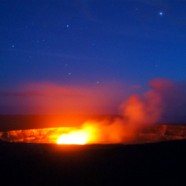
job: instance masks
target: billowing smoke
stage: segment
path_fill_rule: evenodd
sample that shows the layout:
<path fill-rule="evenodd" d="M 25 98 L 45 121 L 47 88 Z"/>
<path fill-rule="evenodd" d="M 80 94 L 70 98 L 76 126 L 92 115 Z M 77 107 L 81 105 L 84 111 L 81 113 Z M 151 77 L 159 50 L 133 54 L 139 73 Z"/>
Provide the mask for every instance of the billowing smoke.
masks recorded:
<path fill-rule="evenodd" d="M 109 111 L 112 105 L 119 110 L 120 116 L 114 117 L 107 117 L 96 119 L 87 119 L 75 130 L 82 130 L 89 131 L 92 137 L 90 139 L 88 143 L 131 143 L 139 141 L 144 131 L 149 127 L 158 126 L 154 124 L 164 121 L 174 122 L 179 120 L 186 121 L 186 113 L 185 109 L 186 103 L 186 83 L 176 83 L 172 81 L 164 79 L 156 79 L 149 82 L 150 90 L 143 93 L 133 94 L 119 104 L 121 100 L 123 91 L 118 86 L 100 87 L 97 88 L 93 87 L 68 87 L 66 88 L 54 85 L 42 84 L 32 85 L 30 89 L 23 93 L 13 93 L 12 97 L 22 96 L 30 99 L 30 104 L 36 104 L 34 108 L 45 109 L 59 110 L 59 109 L 71 111 L 76 111 L 78 110 L 99 113 L 104 110 Z M 57 137 L 57 133 L 55 136 L 55 131 L 60 131 L 57 129 L 52 129 L 53 133 L 49 128 L 47 133 L 40 131 L 40 140 L 45 133 L 44 141 L 49 139 L 51 135 Z M 158 133 L 159 137 L 156 139 L 164 138 L 167 128 L 162 125 Z M 27 136 L 24 138 L 24 131 L 21 139 L 26 139 L 28 140 Z M 61 127 L 65 127 L 65 123 L 61 123 Z M 39 139 L 32 136 L 29 139 Z M 7 134 L 11 138 L 11 134 Z M 34 88 L 34 91 L 30 91 Z M 41 86 L 43 90 L 40 90 Z M 11 95 L 5 94 L 7 96 Z M 150 137 L 152 140 L 152 135 Z"/>
<path fill-rule="evenodd" d="M 186 84 L 182 83 L 176 83 L 172 81 L 165 79 L 156 79 L 149 82 L 151 89 L 143 94 L 136 94 L 132 95 L 122 103 L 120 107 L 121 113 L 122 118 L 116 118 L 112 120 L 106 119 L 103 121 L 96 121 L 94 124 L 99 130 L 98 134 L 96 134 L 100 141 L 104 143 L 112 143 L 133 142 L 137 140 L 139 134 L 147 128 L 152 127 L 157 127 L 153 124 L 157 124 L 162 121 L 167 122 L 179 122 L 182 118 L 182 122 L 186 121 L 186 112 L 185 108 L 186 104 Z M 159 134 L 164 135 L 167 128 L 161 126 Z"/>
<path fill-rule="evenodd" d="M 133 95 L 131 96 L 121 104 L 120 108 L 121 112 L 121 117 L 119 118 L 115 118 L 111 120 L 110 119 L 106 119 L 102 121 L 94 121 L 92 125 L 96 126 L 97 131 L 96 132 L 96 136 L 98 140 L 102 143 L 115 143 L 132 142 L 136 141 L 137 137 L 137 136 L 144 128 L 149 127 L 150 127 L 158 121 L 162 113 L 162 105 L 161 96 L 158 91 L 154 90 L 152 86 L 152 90 L 149 91 L 142 95 Z M 90 123 L 92 122 L 88 122 L 86 123 Z"/>
<path fill-rule="evenodd" d="M 89 85 L 72 85 L 70 86 L 51 83 L 32 83 L 16 88 L 18 89 L 0 91 L 0 113 L 3 114 L 72 114 L 120 114 L 128 119 L 132 123 L 151 123 L 163 121 L 164 122 L 186 122 L 186 113 L 185 109 L 186 103 L 186 82 L 176 82 L 165 79 L 156 79 L 149 82 L 150 90 L 144 91 L 143 86 L 137 85 L 139 86 L 122 85 L 116 82 L 91 86 Z"/>
<path fill-rule="evenodd" d="M 151 89 L 142 94 L 135 94 L 129 97 L 122 105 L 123 116 L 128 117 L 131 123 L 137 123 L 150 124 L 163 122 L 170 123 L 182 123 L 186 122 L 186 109 L 185 111 L 186 103 L 186 83 L 184 82 L 177 82 L 170 80 L 166 79 L 162 79 L 158 78 L 160 79 L 155 79 L 150 81 L 149 84 Z"/>

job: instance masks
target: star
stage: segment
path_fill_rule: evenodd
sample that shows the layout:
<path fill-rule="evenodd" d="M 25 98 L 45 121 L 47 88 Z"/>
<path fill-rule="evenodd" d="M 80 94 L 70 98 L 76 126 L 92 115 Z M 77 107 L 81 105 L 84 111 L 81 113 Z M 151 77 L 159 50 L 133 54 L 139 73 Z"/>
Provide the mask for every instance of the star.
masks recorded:
<path fill-rule="evenodd" d="M 71 26 L 68 24 L 67 23 L 66 28 L 69 28 Z"/>
<path fill-rule="evenodd" d="M 164 14 L 161 10 L 159 13 L 159 16 L 163 16 Z"/>
<path fill-rule="evenodd" d="M 13 48 L 15 48 L 15 45 L 13 44 L 10 46 Z"/>

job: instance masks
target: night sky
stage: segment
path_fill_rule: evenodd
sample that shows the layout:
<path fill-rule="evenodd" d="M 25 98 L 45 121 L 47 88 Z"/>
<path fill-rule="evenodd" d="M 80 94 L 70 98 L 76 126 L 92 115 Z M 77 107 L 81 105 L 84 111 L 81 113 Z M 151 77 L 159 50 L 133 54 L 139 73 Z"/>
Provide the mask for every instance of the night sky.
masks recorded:
<path fill-rule="evenodd" d="M 1 0 L 0 5 L 0 91 L 6 91 L 13 88 L 22 86 L 29 83 L 46 82 L 68 86 L 74 86 L 85 85 L 91 87 L 100 87 L 111 82 L 136 87 L 146 86 L 149 81 L 156 78 L 164 78 L 181 82 L 186 80 L 186 1 L 182 0 L 79 0 Z M 7 106 L 6 101 L 0 107 L 2 108 Z"/>

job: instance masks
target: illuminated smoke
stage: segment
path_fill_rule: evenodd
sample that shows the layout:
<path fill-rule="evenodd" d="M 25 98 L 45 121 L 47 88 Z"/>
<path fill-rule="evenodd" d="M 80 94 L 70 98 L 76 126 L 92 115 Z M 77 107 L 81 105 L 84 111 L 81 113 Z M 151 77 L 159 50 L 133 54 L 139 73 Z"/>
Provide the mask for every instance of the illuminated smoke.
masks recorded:
<path fill-rule="evenodd" d="M 120 108 L 122 112 L 122 117 L 107 118 L 100 120 L 93 120 L 84 122 L 81 126 L 77 127 L 66 127 L 56 128 L 40 129 L 26 130 L 10 131 L 0 137 L 6 139 L 9 141 L 15 142 L 50 143 L 58 143 L 71 144 L 69 143 L 78 144 L 91 144 L 98 143 L 103 144 L 122 143 L 126 143 L 131 142 L 135 140 L 136 136 L 140 129 L 150 125 L 156 121 L 158 117 L 161 110 L 159 107 L 160 106 L 158 96 L 155 92 L 151 91 L 140 97 L 139 95 L 134 95 L 130 97 L 124 102 L 122 104 Z M 85 138 L 81 138 L 80 134 L 84 134 Z"/>
<path fill-rule="evenodd" d="M 70 134 L 81 139 L 78 134 L 84 134 L 85 138 L 78 143 L 87 144 L 97 143 L 101 144 L 122 143 L 136 143 L 144 141 L 144 134 L 148 137 L 147 141 L 155 141 L 167 139 L 171 137 L 165 132 L 168 130 L 166 124 L 159 127 L 153 124 L 157 123 L 168 114 L 173 115 L 176 113 L 176 109 L 184 115 L 185 110 L 180 111 L 181 105 L 185 105 L 186 99 L 184 95 L 186 86 L 182 84 L 177 84 L 171 81 L 163 79 L 157 79 L 150 82 L 151 89 L 143 94 L 135 94 L 128 97 L 119 107 L 121 115 L 120 117 L 106 117 L 103 119 L 88 119 L 79 126 L 77 127 L 65 127 L 41 129 L 10 131 L 6 133 L 0 133 L 0 138 L 4 140 L 15 142 L 50 143 L 56 143 L 59 137 L 64 134 L 66 137 Z M 50 85 L 44 95 L 52 103 L 51 95 L 63 95 L 63 99 L 59 101 L 58 105 L 64 102 L 63 107 L 58 107 L 65 109 L 65 106 L 76 106 L 72 109 L 79 109 L 82 107 L 76 107 L 82 103 L 84 105 L 82 110 L 90 110 L 90 106 L 93 106 L 95 112 L 99 105 L 107 103 L 106 106 L 110 105 L 109 100 L 116 100 L 117 94 L 112 93 L 112 94 L 107 93 L 109 89 L 94 90 L 92 89 L 82 89 L 53 88 L 54 89 L 49 91 Z M 155 135 L 152 131 L 156 131 L 158 135 Z M 65 126 L 65 122 L 60 125 Z M 66 101 L 64 98 L 64 94 L 67 99 Z M 47 100 L 44 98 L 42 103 Z M 65 139 L 73 140 L 68 137 Z M 61 137 L 62 141 L 65 137 Z M 39 100 L 38 96 L 36 100 L 37 101 Z M 157 129 L 158 130 L 154 130 L 153 127 Z M 68 100 L 72 100 L 69 103 Z M 179 138 L 182 138 L 185 134 L 184 135 Z M 114 101 L 111 101 L 112 104 Z M 68 143 L 68 141 L 64 143 Z"/>

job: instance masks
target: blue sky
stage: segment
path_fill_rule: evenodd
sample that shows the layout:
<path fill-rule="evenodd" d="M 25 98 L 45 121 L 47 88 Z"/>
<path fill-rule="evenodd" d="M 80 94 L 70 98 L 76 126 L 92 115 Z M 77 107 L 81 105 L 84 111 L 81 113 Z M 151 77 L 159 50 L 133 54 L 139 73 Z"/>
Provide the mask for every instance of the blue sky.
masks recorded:
<path fill-rule="evenodd" d="M 154 1 L 140 0 L 70 0 L 33 0 L 29 1 L 19 0 L 2 0 L 0 3 L 0 39 L 1 43 L 0 48 L 0 83 L 1 91 L 5 91 L 11 89 L 33 82 L 50 82 L 60 84 L 67 86 L 72 85 L 86 84 L 86 86 L 103 86 L 111 82 L 117 82 L 121 84 L 132 86 L 137 85 L 146 88 L 149 81 L 156 78 L 164 78 L 179 81 L 185 81 L 186 77 L 186 54 L 185 50 L 186 28 L 186 2 L 182 0 L 158 0 Z"/>

